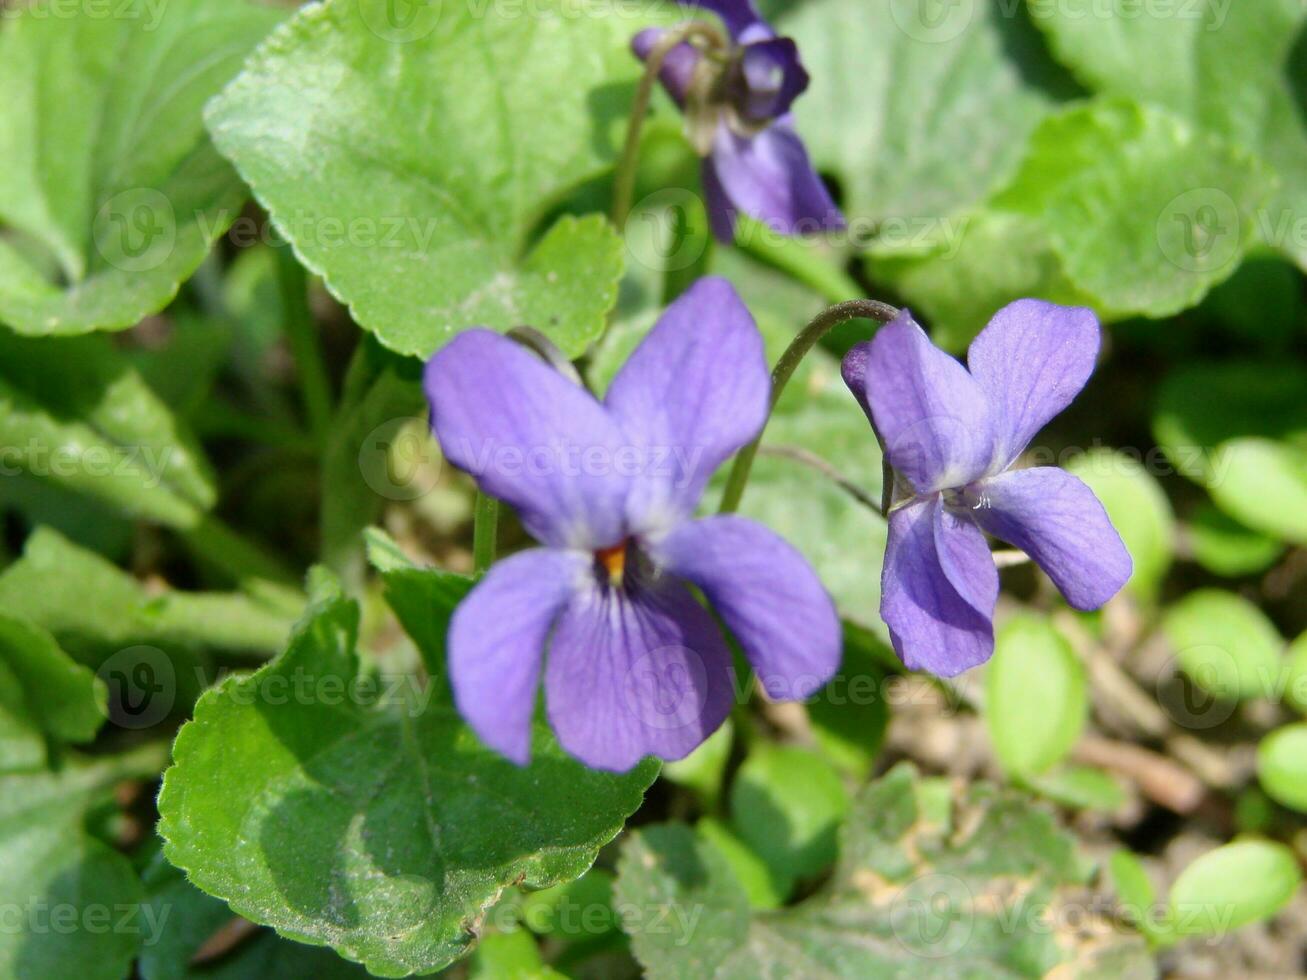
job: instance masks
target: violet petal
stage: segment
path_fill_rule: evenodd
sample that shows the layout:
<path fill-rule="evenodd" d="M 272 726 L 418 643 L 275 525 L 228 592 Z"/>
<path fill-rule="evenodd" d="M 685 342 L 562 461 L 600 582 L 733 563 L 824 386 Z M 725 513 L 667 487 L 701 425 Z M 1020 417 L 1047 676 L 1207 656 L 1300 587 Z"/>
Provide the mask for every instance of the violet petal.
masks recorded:
<path fill-rule="evenodd" d="M 890 512 L 887 548 L 882 577 L 881 615 L 888 627 L 895 651 L 909 668 L 925 670 L 940 676 L 954 676 L 985 661 L 992 655 L 994 642 L 992 612 L 998 589 L 997 571 L 979 532 L 972 528 L 975 537 L 951 541 L 952 535 L 968 533 L 956 522 L 945 523 L 939 512 L 943 508 L 937 496 L 915 501 Z M 953 579 L 964 582 L 968 598 L 959 593 Z M 936 542 L 945 538 L 944 565 Z M 988 609 L 976 608 L 987 603 Z"/>
<path fill-rule="evenodd" d="M 456 609 L 451 621 L 448 642 L 449 671 L 457 710 L 483 742 L 521 766 L 529 762 L 532 718 L 546 638 L 553 622 L 590 570 L 589 558 L 585 553 L 533 548 L 496 563 Z"/>
<path fill-rule="evenodd" d="M 656 585 L 617 590 L 595 586 L 574 598 L 559 618 L 550 643 L 545 678 L 547 714 L 563 748 L 590 767 L 625 772 L 649 754 L 667 760 L 681 759 L 705 740 L 724 721 L 732 706 L 734 687 L 730 654 L 718 627 L 683 585 L 665 578 Z"/>
<path fill-rule="evenodd" d="M 1097 609 L 1124 586 L 1133 570 L 1131 557 L 1097 497 L 1081 480 L 1059 468 L 1041 467 L 1007 472 L 978 482 L 968 489 L 968 496 L 978 500 L 970 515 L 984 530 L 1026 552 L 1050 577 L 1073 607 L 1083 610 Z"/>
<path fill-rule="evenodd" d="M 1081 307 L 1067 307 L 1032 299 L 1019 299 L 1000 310 L 969 346 L 968 358 L 969 371 L 989 398 L 995 434 L 995 457 L 991 472 L 1001 472 L 1017 457 L 1045 424 L 1067 407 L 1084 386 L 1094 368 L 1101 343 L 1099 322 L 1091 310 Z"/>
<path fill-rule="evenodd" d="M 777 700 L 798 700 L 809 696 L 829 680 L 839 666 L 842 647 L 841 625 L 833 601 L 806 559 L 786 541 L 756 522 L 728 514 L 685 523 L 651 547 L 652 557 L 672 572 L 698 585 L 741 645 L 768 696 Z"/>
<path fill-rule="evenodd" d="M 863 392 L 894 468 L 921 494 L 963 486 L 984 474 L 992 461 L 994 440 L 989 405 L 984 392 L 959 362 L 934 346 L 905 309 L 890 323 L 880 328 L 870 342 L 862 375 Z"/>
<path fill-rule="evenodd" d="M 431 408 L 432 426 L 447 459 L 473 475 L 484 492 L 514 505 L 526 529 L 536 538 L 553 546 L 591 549 L 613 544 L 625 535 L 625 511 L 630 479 L 619 472 L 618 455 L 626 440 L 619 426 L 595 398 L 513 341 L 483 328 L 460 333 L 429 360 L 423 382 Z"/>
<path fill-rule="evenodd" d="M 628 522 L 634 532 L 666 529 L 691 514 L 713 472 L 725 459 L 760 433 L 768 413 L 770 382 L 762 339 L 750 313 L 728 280 L 716 277 L 703 277 L 672 302 L 608 387 L 605 404 L 628 438 L 632 458 L 639 466 L 628 503 Z"/>

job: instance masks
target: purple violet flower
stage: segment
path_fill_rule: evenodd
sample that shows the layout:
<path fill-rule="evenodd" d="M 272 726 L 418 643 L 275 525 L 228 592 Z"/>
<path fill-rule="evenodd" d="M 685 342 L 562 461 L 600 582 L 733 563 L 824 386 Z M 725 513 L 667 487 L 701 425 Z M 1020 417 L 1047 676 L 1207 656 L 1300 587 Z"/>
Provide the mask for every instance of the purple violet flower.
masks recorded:
<path fill-rule="evenodd" d="M 514 505 L 525 528 L 544 545 L 496 563 L 455 612 L 449 634 L 449 668 L 457 707 L 483 741 L 520 765 L 529 761 L 533 709 L 543 664 L 546 714 L 564 749 L 592 767 L 623 772 L 648 754 L 671 760 L 686 756 L 723 722 L 734 699 L 732 657 L 718 626 L 685 585 L 698 586 L 739 642 L 770 698 L 805 698 L 827 682 L 840 663 L 841 629 L 832 600 L 800 553 L 768 529 L 736 515 L 693 519 L 693 510 L 715 468 L 759 433 L 768 413 L 770 382 L 760 334 L 746 307 L 726 280 L 707 277 L 673 302 L 599 400 L 509 339 L 483 328 L 461 333 L 429 360 L 424 379 L 434 430 L 448 460 L 474 475 L 483 492 Z"/>
<path fill-rule="evenodd" d="M 784 234 L 800 234 L 843 229 L 845 221 L 813 167 L 795 130 L 790 106 L 810 83 L 793 39 L 777 37 L 749 0 L 681 0 L 684 6 L 711 11 L 721 18 L 733 44 L 727 52 L 706 52 L 689 43 L 679 44 L 668 53 L 659 76 L 671 98 L 686 112 L 688 138 L 703 160 L 701 171 L 709 218 L 716 238 L 728 242 L 733 239 L 737 212 L 743 212 Z M 636 55 L 645 61 L 665 31 L 652 27 L 637 34 L 631 45 Z"/>
<path fill-rule="evenodd" d="M 993 615 L 1000 582 L 984 531 L 1023 550 L 1047 573 L 1073 607 L 1086 611 L 1100 606 L 1118 592 L 1131 575 L 1132 560 L 1098 499 L 1084 483 L 1059 468 L 1010 469 L 1035 434 L 1074 399 L 1091 375 L 1100 345 L 1100 327 L 1092 311 L 1025 299 L 1002 308 L 969 346 L 968 368 L 934 346 L 906 311 L 846 355 L 841 373 L 880 434 L 893 469 L 910 487 L 912 496 L 891 508 L 882 583 L 881 613 L 899 657 L 910 668 L 950 677 L 988 660 L 994 648 Z"/>

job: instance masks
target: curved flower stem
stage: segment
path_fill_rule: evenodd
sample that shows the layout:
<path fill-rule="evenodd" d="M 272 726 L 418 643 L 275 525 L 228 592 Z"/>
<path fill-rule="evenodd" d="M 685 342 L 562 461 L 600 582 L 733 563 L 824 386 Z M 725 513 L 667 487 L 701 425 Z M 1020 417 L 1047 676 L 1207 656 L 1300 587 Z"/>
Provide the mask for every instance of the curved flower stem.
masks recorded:
<path fill-rule="evenodd" d="M 863 299 L 843 302 L 830 307 L 815 317 L 794 339 L 778 361 L 772 372 L 772 387 L 769 415 L 778 402 L 788 381 L 804 357 L 827 332 L 850 319 L 865 318 L 887 324 L 898 315 L 899 309 L 875 300 Z M 761 431 L 756 439 L 738 453 L 728 478 L 718 513 L 732 513 L 738 508 L 763 434 Z M 888 510 L 887 500 L 889 495 L 888 489 L 882 497 L 883 512 Z"/>
<path fill-rule="evenodd" d="M 641 133 L 655 84 L 668 54 L 679 44 L 698 39 L 711 49 L 721 50 L 726 47 L 726 41 L 717 28 L 705 22 L 693 21 L 669 30 L 658 40 L 645 62 L 645 70 L 638 85 L 632 107 L 624 144 L 615 175 L 611 219 L 620 234 L 623 230 L 632 205 Z"/>
<path fill-rule="evenodd" d="M 478 577 L 489 569 L 496 557 L 499 507 L 499 501 L 478 490 L 475 497 L 473 542 L 474 574 Z"/>

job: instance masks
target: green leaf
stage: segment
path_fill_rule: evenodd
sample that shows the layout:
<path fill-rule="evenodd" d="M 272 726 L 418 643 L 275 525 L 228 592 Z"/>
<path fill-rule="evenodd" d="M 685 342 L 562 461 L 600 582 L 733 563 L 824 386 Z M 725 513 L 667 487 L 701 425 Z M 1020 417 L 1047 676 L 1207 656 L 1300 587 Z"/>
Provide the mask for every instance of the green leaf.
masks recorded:
<path fill-rule="evenodd" d="M 881 455 L 868 422 L 840 379 L 838 362 L 824 352 L 813 350 L 793 378 L 769 422 L 739 510 L 743 515 L 761 522 L 795 545 L 815 568 L 845 619 L 873 633 L 882 642 L 888 645 L 888 634 L 879 615 L 879 570 L 882 566 L 887 528 L 878 510 L 881 491 Z M 856 489 L 863 499 L 855 498 L 849 488 Z"/>
<path fill-rule="evenodd" d="M 686 757 L 680 760 L 664 763 L 661 772 L 661 776 L 676 784 L 691 788 L 697 793 L 706 809 L 715 808 L 721 792 L 721 784 L 732 748 L 734 736 L 734 726 L 729 716 L 720 727 Z"/>
<path fill-rule="evenodd" d="M 1235 700 L 1271 697 L 1279 691 L 1284 642 L 1274 625 L 1258 607 L 1240 596 L 1217 589 L 1201 589 L 1189 593 L 1165 612 L 1162 627 L 1181 666 L 1189 677 L 1204 690 L 1222 699 Z"/>
<path fill-rule="evenodd" d="M 369 561 L 381 572 L 385 585 L 387 601 L 420 653 L 431 684 L 447 690 L 446 643 L 449 621 L 456 607 L 473 587 L 475 581 L 467 576 L 435 568 L 423 568 L 413 564 L 394 541 L 377 528 L 366 531 Z"/>
<path fill-rule="evenodd" d="M 808 718 L 819 749 L 826 758 L 843 771 L 859 779 L 865 779 L 871 774 L 888 726 L 889 710 L 884 697 L 885 672 L 862 645 L 845 641 L 841 668 L 833 679 L 806 702 Z"/>
<path fill-rule="evenodd" d="M 724 856 L 681 824 L 645 827 L 628 837 L 618 864 L 617 903 L 668 911 L 656 920 L 625 919 L 635 954 L 651 977 L 742 978 L 757 977 L 760 963 L 776 976 L 972 978 L 1042 977 L 1059 965 L 1067 975 L 1108 977 L 1147 974 L 1151 967 L 1141 942 L 1090 913 L 1093 925 L 1082 932 L 1060 925 L 1062 887 L 1082 883 L 1085 875 L 1070 838 L 1023 796 L 979 783 L 953 799 L 944 794 L 942 813 L 936 809 L 933 790 L 920 794 L 912 767 L 900 766 L 864 790 L 842 829 L 840 862 L 830 882 L 793 908 L 754 911 Z M 1077 926 L 1087 925 L 1082 907 L 1074 917 Z"/>
<path fill-rule="evenodd" d="M 417 375 L 417 363 L 391 355 L 370 339 L 361 344 L 353 363 L 323 457 L 321 527 L 323 561 L 348 579 L 362 576 L 362 531 L 378 519 L 387 501 L 411 500 L 420 495 L 424 486 L 408 479 L 429 456 L 439 458 L 434 443 L 408 426 L 425 414 L 425 402 Z M 395 465 L 397 456 L 405 466 L 397 473 Z"/>
<path fill-rule="evenodd" d="M 723 857 L 746 894 L 749 904 L 756 909 L 778 908 L 784 904 L 791 883 L 779 881 L 765 861 L 725 824 L 715 818 L 706 816 L 700 819 L 696 826 L 697 835 Z"/>
<path fill-rule="evenodd" d="M 282 648 L 291 623 L 278 599 L 232 593 L 167 591 L 151 594 L 135 579 L 95 553 L 80 548 L 53 530 L 40 528 L 27 538 L 22 558 L 0 574 L 0 606 L 22 610 L 23 616 L 50 632 L 78 661 L 99 667 L 106 655 L 135 644 L 156 644 L 172 650 L 187 647 L 270 653 Z"/>
<path fill-rule="evenodd" d="M 1068 279 L 1114 315 L 1141 314 L 1156 318 L 1172 315 L 1196 304 L 1212 286 L 1231 276 L 1256 234 L 1255 216 L 1274 187 L 1274 176 L 1254 156 L 1162 109 L 1120 100 L 1099 100 L 1073 107 L 1045 120 L 1033 134 L 1029 151 L 1016 178 L 995 200 L 995 206 L 1042 220 Z"/>
<path fill-rule="evenodd" d="M 7 925 L 0 933 L 0 977 L 77 977 L 86 980 L 119 980 L 130 973 L 130 964 L 144 938 L 153 934 L 158 922 L 143 914 L 141 885 L 126 858 L 85 831 L 89 810 L 109 800 L 115 779 L 111 766 L 73 760 L 58 772 L 0 776 L 0 862 L 6 871 L 0 878 L 0 907 L 10 910 Z"/>
<path fill-rule="evenodd" d="M 961 353 L 999 308 L 1019 297 L 1033 297 L 1068 305 L 1091 305 L 1093 300 L 1070 283 L 1053 248 L 1048 231 L 1040 218 L 984 207 L 943 221 L 925 238 L 875 243 L 867 255 L 868 272 L 874 281 L 886 283 L 905 296 L 929 328 L 933 342 L 946 349 Z"/>
<path fill-rule="evenodd" d="M 1278 228 L 1281 221 L 1302 217 L 1307 196 L 1300 181 L 1307 155 L 1307 130 L 1296 107 L 1285 63 L 1304 16 L 1303 6 L 1295 0 L 1268 0 L 1252 4 L 1203 0 L 1199 3 L 1152 7 L 1118 0 L 1111 6 L 1087 12 L 1088 0 L 1080 2 L 1032 5 L 1033 19 L 1047 33 L 1054 53 L 1088 86 L 1095 90 L 1156 103 L 1239 145 L 1259 153 L 1280 170 L 1281 188 L 1270 208 L 1259 217 L 1262 237 L 1288 252 L 1307 269 L 1307 240 Z"/>
<path fill-rule="evenodd" d="M 1207 485 L 1213 500 L 1227 513 L 1247 526 L 1296 544 L 1307 544 L 1307 449 L 1260 438 L 1242 438 L 1223 443 L 1212 457 L 1212 476 Z"/>
<path fill-rule="evenodd" d="M 796 879 L 814 875 L 832 863 L 836 855 L 836 830 L 850 803 L 839 775 L 824 759 L 805 748 L 758 743 L 737 773 L 730 789 L 731 822 L 742 840 L 765 861 L 783 894 Z"/>
<path fill-rule="evenodd" d="M 1243 925 L 1270 918 L 1289 902 L 1301 884 L 1302 876 L 1293 851 L 1281 844 L 1265 840 L 1247 839 L 1225 845 L 1203 855 L 1183 870 L 1171 888 L 1169 900 L 1173 931 L 1178 935 L 1222 935 Z"/>
<path fill-rule="evenodd" d="M 282 656 L 250 677 L 229 678 L 200 698 L 191 721 L 179 733 L 159 802 L 166 855 L 202 889 L 225 900 L 239 913 L 300 941 L 329 945 L 379 976 L 437 970 L 470 950 L 483 912 L 510 883 L 542 888 L 580 876 L 637 805 L 658 770 L 649 762 L 622 776 L 590 771 L 563 754 L 541 723 L 535 731 L 532 765 L 521 769 L 479 744 L 446 697 L 417 687 L 411 677 L 362 674 L 355 647 L 358 611 L 326 576 L 318 575 L 310 606 Z"/>
<path fill-rule="evenodd" d="M 144 518 L 175 527 L 194 527 L 215 501 L 212 471 L 196 439 L 105 337 L 38 339 L 19 337 L 0 329 L 0 440 L 7 448 L 4 461 L 7 469 L 19 469 L 34 477 L 92 497 L 130 518 Z"/>
<path fill-rule="evenodd" d="M 159 854 L 142 875 L 146 890 L 144 910 L 150 920 L 159 923 L 158 936 L 148 937 L 141 950 L 138 965 L 142 980 L 244 980 L 251 977 L 311 977 L 315 980 L 361 980 L 369 975 L 360 967 L 343 960 L 331 950 L 287 941 L 266 928 L 240 940 L 235 949 L 221 955 L 216 962 L 193 963 L 193 957 L 217 934 L 238 920 L 224 903 L 199 891 Z"/>
<path fill-rule="evenodd" d="M 1298 723 L 1277 729 L 1263 738 L 1258 748 L 1258 772 L 1261 785 L 1272 798 L 1284 805 L 1307 813 L 1307 723 Z"/>
<path fill-rule="evenodd" d="M 1307 447 L 1307 401 L 1300 396 L 1307 387 L 1307 369 L 1288 358 L 1263 361 L 1230 361 L 1186 364 L 1167 375 L 1160 385 L 1152 421 L 1153 436 L 1181 475 L 1205 485 L 1221 476 L 1214 467 L 1216 449 L 1228 440 L 1248 436 L 1260 436 Z"/>
<path fill-rule="evenodd" d="M 1089 706 L 1084 666 L 1064 637 L 1045 618 L 1023 614 L 1009 619 L 997 633 L 994 655 L 986 669 L 985 720 L 995 752 L 1004 769 L 1015 775 L 1034 775 L 1049 769 L 1070 751 L 1084 726 Z"/>
<path fill-rule="evenodd" d="M 815 0 L 791 6 L 776 24 L 779 33 L 794 37 L 812 74 L 811 85 L 794 107 L 799 129 L 818 167 L 840 177 L 846 213 L 866 230 L 868 218 L 880 223 L 879 236 L 910 238 L 939 219 L 983 198 L 1014 171 L 1029 132 L 1054 103 L 1031 79 L 1040 54 L 1037 38 L 1031 46 L 1023 17 L 993 0 L 951 5 L 936 14 L 915 0 L 888 0 L 873 5 L 853 0 Z"/>
<path fill-rule="evenodd" d="M 1132 852 L 1122 849 L 1114 852 L 1108 862 L 1107 868 L 1118 897 L 1118 904 L 1125 918 L 1147 935 L 1153 936 L 1154 917 L 1158 899 L 1152 883 L 1141 860 Z"/>
<path fill-rule="evenodd" d="M 1062 805 L 1079 809 L 1096 810 L 1110 813 L 1118 810 L 1129 800 L 1119 781 L 1109 773 L 1086 766 L 1069 765 L 1060 767 L 1024 780 L 1032 790 L 1049 799 Z"/>
<path fill-rule="evenodd" d="M 471 980 L 562 980 L 563 976 L 545 964 L 538 946 L 530 933 L 523 929 L 510 932 L 498 932 L 487 935 L 472 957 L 468 975 Z"/>
<path fill-rule="evenodd" d="M 1284 671 L 1281 689 L 1288 703 L 1302 713 L 1307 714 L 1307 632 L 1303 632 L 1291 643 L 1284 659 Z"/>
<path fill-rule="evenodd" d="M 6 684 L 0 694 L 7 730 L 11 720 L 25 721 L 32 732 L 46 734 L 59 741 L 76 743 L 91 741 L 108 716 L 105 685 L 89 669 L 73 661 L 60 647 L 48 632 L 24 620 L 0 613 L 0 664 L 4 668 Z M 7 769 L 18 768 L 7 750 L 0 759 L 0 765 Z M 37 765 L 44 765 L 44 747 L 42 743 Z"/>
<path fill-rule="evenodd" d="M 1205 503 L 1198 507 L 1190 517 L 1186 529 L 1189 543 L 1195 560 L 1207 571 L 1226 577 L 1237 577 L 1262 571 L 1271 565 L 1283 550 L 1283 544 L 1274 538 L 1245 527 L 1212 505 Z"/>
<path fill-rule="evenodd" d="M 523 922 L 535 933 L 565 939 L 580 940 L 598 937 L 617 928 L 616 916 L 612 904 L 613 875 L 609 870 L 594 868 L 578 879 L 528 894 L 523 901 L 521 910 Z"/>
<path fill-rule="evenodd" d="M 1138 596 L 1150 601 L 1156 597 L 1158 589 L 1170 565 L 1174 548 L 1175 520 L 1168 499 L 1157 482 L 1139 460 L 1118 451 L 1095 450 L 1072 459 L 1067 469 L 1086 483 L 1102 503 L 1133 559 L 1133 571 L 1128 587 Z"/>
<path fill-rule="evenodd" d="M 112 17 L 86 6 L 58 7 L 54 0 L 42 0 L 7 20 L 0 38 L 0 89 L 7 93 L 0 111 L 0 223 L 22 234 L 0 241 L 0 319 L 20 332 L 35 335 L 69 334 L 128 327 L 165 306 L 237 215 L 246 196 L 242 184 L 204 135 L 200 107 L 236 73 L 246 55 L 282 16 L 277 9 L 224 0 L 167 0 L 149 5 L 130 5 Z"/>
<path fill-rule="evenodd" d="M 503 330 L 526 322 L 542 330 L 569 355 L 578 356 L 601 332 L 622 272 L 622 241 L 601 216 L 564 217 L 533 245 L 538 227 L 564 192 L 603 172 L 615 158 L 640 64 L 629 52 L 630 37 L 651 20 L 554 0 L 522 9 L 423 4 L 398 28 L 388 0 L 330 0 L 304 9 L 259 50 L 244 73 L 209 107 L 207 118 L 214 140 L 242 173 L 298 256 L 387 348 L 426 357 L 457 332 L 477 324 Z"/>

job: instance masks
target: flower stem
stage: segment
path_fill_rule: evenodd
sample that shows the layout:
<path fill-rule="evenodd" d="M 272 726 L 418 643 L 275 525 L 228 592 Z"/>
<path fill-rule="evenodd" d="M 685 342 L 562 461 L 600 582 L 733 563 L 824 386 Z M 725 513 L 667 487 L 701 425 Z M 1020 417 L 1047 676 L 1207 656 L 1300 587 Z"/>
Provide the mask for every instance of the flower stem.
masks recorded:
<path fill-rule="evenodd" d="M 328 373 L 318 339 L 317 328 L 308 305 L 306 273 L 287 246 L 277 250 L 277 278 L 284 311 L 286 339 L 295 363 L 309 427 L 318 446 L 324 444 L 331 428 L 332 394 Z"/>
<path fill-rule="evenodd" d="M 804 357 L 827 332 L 850 319 L 865 318 L 887 324 L 900 313 L 894 306 L 873 300 L 863 299 L 843 302 L 830 307 L 815 317 L 794 339 L 778 361 L 772 372 L 772 385 L 770 410 L 774 410 L 790 378 Z M 763 433 L 761 433 L 738 453 L 728 478 L 719 509 L 719 513 L 731 513 L 738 509 Z"/>
<path fill-rule="evenodd" d="M 494 561 L 496 554 L 499 508 L 499 501 L 478 490 L 475 497 L 474 512 L 473 552 L 475 574 L 479 576 L 490 568 Z"/>
<path fill-rule="evenodd" d="M 645 62 L 645 70 L 639 82 L 633 102 L 624 144 L 615 175 L 611 219 L 620 234 L 623 230 L 631 208 L 639 154 L 640 137 L 655 84 L 668 54 L 679 44 L 698 38 L 713 49 L 722 49 L 727 45 L 719 31 L 708 23 L 693 21 L 669 30 L 658 40 Z"/>

